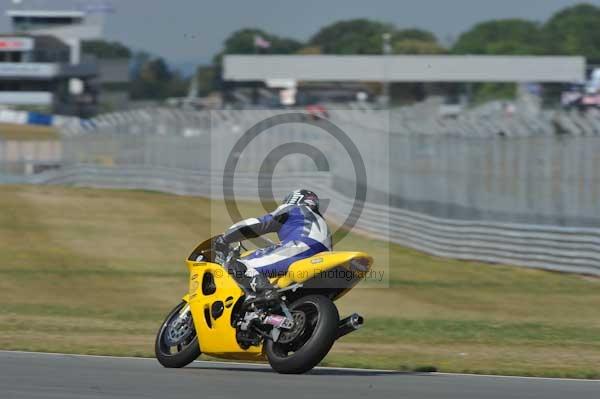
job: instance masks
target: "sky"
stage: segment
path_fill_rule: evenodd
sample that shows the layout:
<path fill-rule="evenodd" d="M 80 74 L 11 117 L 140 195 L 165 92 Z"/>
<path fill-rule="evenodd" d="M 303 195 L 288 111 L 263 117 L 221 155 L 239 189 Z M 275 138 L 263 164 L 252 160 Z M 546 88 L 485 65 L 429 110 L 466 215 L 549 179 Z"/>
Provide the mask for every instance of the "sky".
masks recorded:
<path fill-rule="evenodd" d="M 543 22 L 559 9 L 579 3 L 583 0 L 319 0 L 223 0 L 215 1 L 193 0 L 111 0 L 116 12 L 106 17 L 105 34 L 107 39 L 119 41 L 137 50 L 145 50 L 164 57 L 173 65 L 208 63 L 230 33 L 244 27 L 257 27 L 276 34 L 303 40 L 310 38 L 321 27 L 337 20 L 364 17 L 392 23 L 401 28 L 418 27 L 434 32 L 443 44 L 449 42 L 478 22 L 500 18 L 523 18 Z M 0 19 L 0 32 L 8 32 L 10 28 L 4 13 L 14 0 L 0 0 L 2 15 Z M 58 5 L 62 0 L 19 0 L 22 7 L 44 3 Z M 587 2 L 600 6 L 600 0 L 587 0 Z"/>

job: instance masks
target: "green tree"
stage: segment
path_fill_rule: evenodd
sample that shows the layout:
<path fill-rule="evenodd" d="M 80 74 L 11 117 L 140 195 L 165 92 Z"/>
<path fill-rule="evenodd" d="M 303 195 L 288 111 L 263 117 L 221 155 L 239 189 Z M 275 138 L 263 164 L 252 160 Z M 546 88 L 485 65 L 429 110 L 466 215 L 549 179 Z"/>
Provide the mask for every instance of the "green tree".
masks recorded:
<path fill-rule="evenodd" d="M 392 41 L 397 41 L 410 40 L 426 42 L 437 43 L 437 39 L 435 35 L 431 32 L 416 28 L 412 28 L 408 29 L 399 30 L 394 32 L 392 37 Z"/>
<path fill-rule="evenodd" d="M 461 35 L 452 49 L 453 53 L 460 54 L 518 55 L 542 54 L 546 51 L 543 45 L 543 36 L 541 27 L 535 22 L 519 19 L 505 19 L 484 22 L 476 25 L 471 29 Z M 473 86 L 475 103 L 498 99 L 509 99 L 514 98 L 517 86 L 513 83 L 478 83 Z"/>
<path fill-rule="evenodd" d="M 116 59 L 131 58 L 132 53 L 130 49 L 124 45 L 118 42 L 112 42 L 101 40 L 88 40 L 82 42 L 82 53 L 87 54 L 94 55 L 99 58 L 108 59 Z"/>
<path fill-rule="evenodd" d="M 306 46 L 297 51 L 296 54 L 305 55 L 317 55 L 321 54 L 321 48 L 318 46 Z"/>
<path fill-rule="evenodd" d="M 383 23 L 367 19 L 355 19 L 336 22 L 320 29 L 310 40 L 309 44 L 312 46 L 319 46 L 323 54 L 381 54 L 382 50 L 382 35 L 385 33 L 391 33 L 395 31 L 393 25 Z"/>
<path fill-rule="evenodd" d="M 198 91 L 201 96 L 205 96 L 209 94 L 218 88 L 219 81 L 218 80 L 218 67 L 214 66 L 199 66 L 197 70 L 196 77 L 198 84 Z"/>
<path fill-rule="evenodd" d="M 545 40 L 547 52 L 551 54 L 582 55 L 594 64 L 600 62 L 600 8 L 590 4 L 580 4 L 575 6 L 564 9 L 558 12 L 545 24 L 544 28 Z"/>
<path fill-rule="evenodd" d="M 225 41 L 223 52 L 226 54 L 251 54 L 262 51 L 272 54 L 289 54 L 294 53 L 302 47 L 302 43 L 294 39 L 281 37 L 271 34 L 260 29 L 250 28 L 245 28 L 232 33 Z M 264 50 L 256 48 L 255 43 L 255 37 L 260 37 L 270 43 L 270 47 Z"/>
<path fill-rule="evenodd" d="M 426 41 L 411 39 L 406 39 L 393 42 L 392 47 L 394 54 L 442 54 L 447 53 L 447 49 L 441 46 L 436 42 Z"/>
<path fill-rule="evenodd" d="M 396 54 L 440 54 L 447 53 L 447 49 L 440 45 L 435 35 L 431 32 L 415 28 L 407 29 L 395 31 L 392 35 L 392 51 Z"/>
<path fill-rule="evenodd" d="M 366 19 L 355 19 L 351 20 L 338 21 L 323 28 L 311 38 L 309 45 L 313 48 L 319 48 L 323 54 L 381 54 L 383 45 L 383 34 L 387 33 L 391 34 L 391 44 L 393 53 L 400 54 L 436 54 L 445 52 L 444 48 L 438 44 L 437 39 L 433 33 L 415 28 L 398 30 L 393 25 Z"/>
<path fill-rule="evenodd" d="M 468 31 L 462 34 L 452 48 L 452 52 L 458 54 L 516 55 L 543 54 L 545 50 L 543 43 L 543 35 L 541 27 L 535 22 L 519 19 L 504 19 L 487 21 L 476 25 Z M 483 102 L 496 99 L 509 99 L 514 98 L 517 86 L 513 83 L 478 83 L 473 86 L 475 102 Z"/>
<path fill-rule="evenodd" d="M 214 58 L 213 62 L 220 66 L 224 54 L 255 54 L 259 53 L 274 54 L 292 54 L 297 52 L 303 47 L 302 43 L 294 39 L 277 36 L 256 28 L 245 28 L 234 32 L 225 40 L 223 48 Z M 267 48 L 258 48 L 255 44 L 255 37 L 259 37 L 269 42 L 270 46 Z"/>
<path fill-rule="evenodd" d="M 539 25 L 535 22 L 519 19 L 506 19 L 502 20 L 494 20 L 481 23 L 476 25 L 471 29 L 461 35 L 456 43 L 452 48 L 452 52 L 456 54 L 505 54 L 509 55 L 526 54 L 540 54 L 544 52 L 542 36 L 542 31 Z"/>
<path fill-rule="evenodd" d="M 166 62 L 163 58 L 155 58 L 146 62 L 142 67 L 140 71 L 140 78 L 147 81 L 166 81 L 170 80 L 173 76 Z"/>
<path fill-rule="evenodd" d="M 152 55 L 144 51 L 140 51 L 133 54 L 131 59 L 130 74 L 131 79 L 133 80 L 139 77 L 142 67 L 150 60 L 152 59 Z"/>
<path fill-rule="evenodd" d="M 153 57 L 144 52 L 134 57 L 140 64 L 137 69 L 134 69 L 131 86 L 131 97 L 134 99 L 164 99 L 168 97 L 180 97 L 185 95 L 189 82 L 181 76 L 179 72 L 171 70 L 164 59 L 159 57 Z"/>

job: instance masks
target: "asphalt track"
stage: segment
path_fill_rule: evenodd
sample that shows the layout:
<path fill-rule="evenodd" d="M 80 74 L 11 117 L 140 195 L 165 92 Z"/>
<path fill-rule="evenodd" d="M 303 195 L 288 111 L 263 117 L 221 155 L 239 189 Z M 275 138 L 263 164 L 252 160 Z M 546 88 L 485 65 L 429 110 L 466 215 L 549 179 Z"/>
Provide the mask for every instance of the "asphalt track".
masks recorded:
<path fill-rule="evenodd" d="M 436 398 L 484 399 L 531 398 L 557 399 L 600 398 L 600 381 L 484 376 L 432 373 L 404 373 L 383 371 L 331 368 L 318 368 L 306 375 L 279 375 L 272 372 L 268 366 L 198 361 L 183 369 L 164 369 L 154 359 L 124 358 L 0 351 L 0 399 L 42 398 L 46 399 L 145 398 L 155 399 L 186 398 L 236 398 L 245 399 L 282 397 L 286 399 L 307 398 L 405 398 L 409 399 Z"/>

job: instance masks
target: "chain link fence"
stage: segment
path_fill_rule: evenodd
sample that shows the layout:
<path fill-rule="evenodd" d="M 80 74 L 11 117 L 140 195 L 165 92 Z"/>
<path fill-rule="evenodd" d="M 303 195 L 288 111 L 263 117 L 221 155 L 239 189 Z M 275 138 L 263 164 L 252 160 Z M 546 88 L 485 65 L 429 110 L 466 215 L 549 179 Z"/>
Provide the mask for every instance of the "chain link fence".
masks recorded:
<path fill-rule="evenodd" d="M 539 118 L 478 113 L 459 119 L 428 119 L 421 113 L 421 124 L 411 118 L 406 110 L 383 113 L 367 109 L 329 111 L 331 120 L 356 141 L 369 141 L 371 145 L 361 144 L 361 148 L 371 148 L 368 171 L 381 170 L 390 176 L 389 181 L 370 188 L 390 194 L 384 197 L 393 207 L 445 218 L 461 220 L 480 220 L 565 226 L 600 226 L 600 114 L 593 112 L 582 114 L 572 112 L 555 114 L 554 120 L 569 120 L 560 126 L 586 126 L 590 131 L 566 134 L 553 132 L 549 111 Z M 64 149 L 63 164 L 92 163 L 123 165 L 142 165 L 205 171 L 211 168 L 210 159 L 226 159 L 228 154 L 210 154 L 217 148 L 230 148 L 230 142 L 244 129 L 256 122 L 274 115 L 272 111 L 254 111 L 250 114 L 240 111 L 189 112 L 160 109 L 154 111 L 140 110 L 126 116 L 114 114 L 97 119 L 112 120 L 116 126 L 106 123 L 91 132 L 75 134 L 63 140 Z M 319 148 L 331 147 L 331 139 L 303 125 L 289 124 L 275 136 L 263 138 L 264 148 L 288 141 L 307 142 Z M 352 178 L 346 165 L 332 170 L 338 189 L 348 196 L 353 194 L 343 187 L 345 181 Z M 301 172 L 311 168 L 311 162 L 286 159 L 280 168 Z M 256 160 L 247 160 L 246 164 L 250 171 L 259 169 L 264 154 L 256 150 Z M 211 140 L 221 140 L 229 144 L 218 147 Z M 372 185 L 379 174 L 373 173 L 369 180 Z M 453 129 L 436 132 L 434 125 L 438 127 Z"/>

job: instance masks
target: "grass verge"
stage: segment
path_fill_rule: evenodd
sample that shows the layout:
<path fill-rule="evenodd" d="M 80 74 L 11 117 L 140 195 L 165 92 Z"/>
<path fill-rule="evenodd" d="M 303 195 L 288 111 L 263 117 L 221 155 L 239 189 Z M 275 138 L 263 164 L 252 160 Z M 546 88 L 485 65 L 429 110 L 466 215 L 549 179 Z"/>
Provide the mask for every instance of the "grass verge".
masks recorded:
<path fill-rule="evenodd" d="M 223 206 L 201 198 L 181 197 L 151 192 L 32 186 L 0 186 L 0 349 L 138 356 L 152 356 L 154 335 L 164 316 L 186 290 L 188 277 L 182 261 L 198 241 L 225 228 L 228 223 Z M 600 279 L 519 268 L 436 258 L 408 249 L 350 235 L 341 248 L 367 251 L 387 266 L 386 284 L 363 285 L 338 302 L 342 315 L 356 311 L 366 316 L 366 325 L 363 329 L 340 340 L 325 361 L 327 365 L 410 370 L 588 378 L 600 378 Z M 241 205 L 243 215 L 261 213 L 254 203 Z"/>

